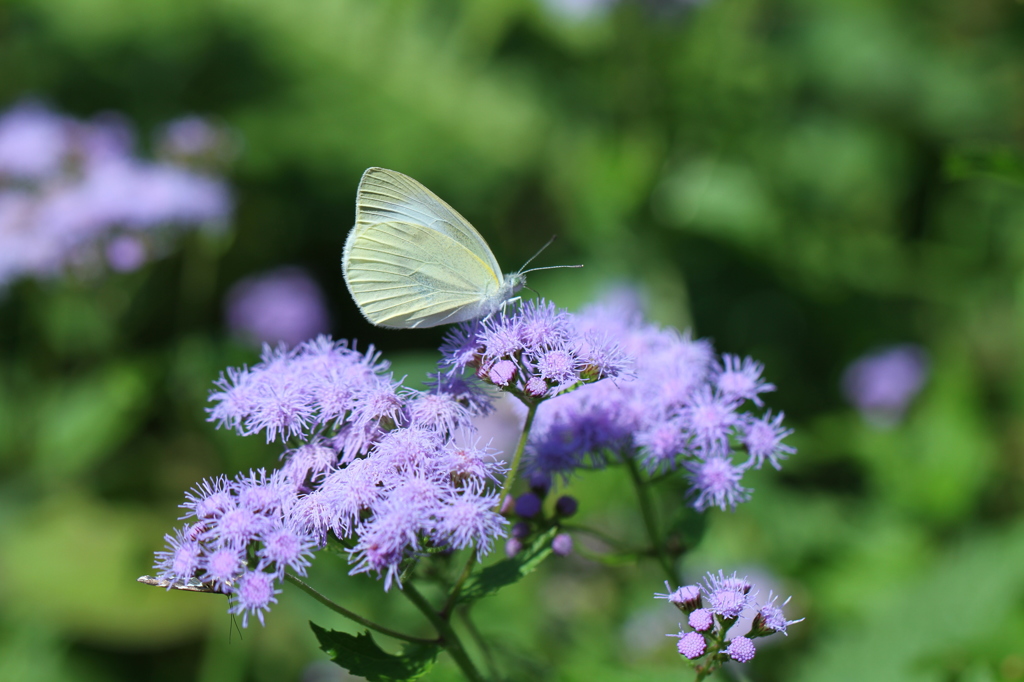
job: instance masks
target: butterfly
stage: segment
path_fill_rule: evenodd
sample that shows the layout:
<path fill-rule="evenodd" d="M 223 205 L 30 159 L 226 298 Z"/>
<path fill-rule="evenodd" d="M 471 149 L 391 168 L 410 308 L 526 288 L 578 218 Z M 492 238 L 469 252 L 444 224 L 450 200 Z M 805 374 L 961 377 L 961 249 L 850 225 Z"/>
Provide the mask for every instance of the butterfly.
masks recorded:
<path fill-rule="evenodd" d="M 493 314 L 515 296 L 525 284 L 525 271 L 503 275 L 490 247 L 479 233 L 466 219 L 418 181 L 397 171 L 374 167 L 364 171 L 357 191 L 355 224 L 347 237 L 342 256 L 342 266 L 345 282 L 360 311 L 374 325 L 392 328 L 423 328 L 475 319 Z"/>

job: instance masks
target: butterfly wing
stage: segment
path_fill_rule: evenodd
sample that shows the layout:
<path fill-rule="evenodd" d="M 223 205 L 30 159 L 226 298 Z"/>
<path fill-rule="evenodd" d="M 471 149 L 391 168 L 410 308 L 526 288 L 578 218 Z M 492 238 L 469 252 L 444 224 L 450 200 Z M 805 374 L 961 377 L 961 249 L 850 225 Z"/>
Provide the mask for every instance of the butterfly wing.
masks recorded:
<path fill-rule="evenodd" d="M 397 328 L 423 328 L 475 318 L 488 311 L 492 300 L 501 288 L 501 283 L 483 260 L 456 241 L 441 233 L 418 224 L 399 222 L 386 222 L 355 226 L 346 242 L 343 260 L 344 276 L 350 292 L 363 314 L 374 325 Z"/>
<path fill-rule="evenodd" d="M 479 256 L 500 281 L 501 277 L 500 267 L 483 237 L 468 221 L 439 197 L 413 178 L 395 171 L 374 167 L 366 170 L 361 179 L 357 194 L 356 225 L 386 222 L 402 222 L 418 225 L 438 231 L 459 243 L 471 252 Z"/>

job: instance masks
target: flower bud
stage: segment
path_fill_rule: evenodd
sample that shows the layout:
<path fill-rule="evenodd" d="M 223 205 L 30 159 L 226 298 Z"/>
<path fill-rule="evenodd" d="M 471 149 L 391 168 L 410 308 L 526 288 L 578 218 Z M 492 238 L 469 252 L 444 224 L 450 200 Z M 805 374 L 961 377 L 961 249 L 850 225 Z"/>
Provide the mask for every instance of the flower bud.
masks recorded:
<path fill-rule="evenodd" d="M 534 493 L 528 492 L 518 497 L 515 502 L 515 514 L 523 518 L 531 518 L 537 515 L 541 510 L 542 503 L 540 498 Z"/>
<path fill-rule="evenodd" d="M 556 500 L 555 509 L 557 515 L 567 518 L 575 515 L 578 508 L 578 502 L 573 496 L 563 495 Z"/>
<path fill-rule="evenodd" d="M 560 556 L 567 556 L 572 552 L 573 542 L 571 535 L 567 533 L 560 533 L 553 538 L 552 543 L 552 549 L 554 553 Z"/>

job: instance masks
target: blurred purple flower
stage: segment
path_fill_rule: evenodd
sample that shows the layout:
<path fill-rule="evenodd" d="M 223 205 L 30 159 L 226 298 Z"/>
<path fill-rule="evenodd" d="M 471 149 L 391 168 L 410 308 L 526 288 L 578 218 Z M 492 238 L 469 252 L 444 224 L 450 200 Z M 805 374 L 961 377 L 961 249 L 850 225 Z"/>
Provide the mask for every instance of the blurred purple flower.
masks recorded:
<path fill-rule="evenodd" d="M 914 344 L 902 344 L 885 348 L 862 356 L 850 364 L 843 373 L 841 385 L 844 396 L 868 421 L 884 425 L 899 421 L 912 401 L 924 386 L 928 372 L 928 356 L 923 348 Z"/>
<path fill-rule="evenodd" d="M 70 149 L 69 133 L 74 124 L 68 119 L 52 112 L 37 102 L 28 101 L 17 105 L 0 117 L 0 177 L 7 176 L 24 180 L 40 180 L 59 171 Z"/>
<path fill-rule="evenodd" d="M 266 273 L 241 280 L 233 285 L 225 299 L 225 314 L 228 326 L 234 333 L 259 343 L 284 343 L 290 347 L 328 331 L 330 324 L 325 298 L 319 286 L 304 270 L 294 267 L 283 267 Z"/>
<path fill-rule="evenodd" d="M 133 134 L 130 124 L 117 114 L 104 113 L 89 121 L 80 121 L 56 114 L 37 103 L 18 104 L 0 118 L 0 287 L 22 277 L 52 278 L 71 268 L 93 273 L 106 265 L 117 272 L 137 269 L 149 258 L 161 255 L 173 244 L 172 229 L 222 228 L 232 213 L 232 199 L 225 183 L 219 178 L 169 163 L 154 163 L 133 157 Z M 134 241 L 120 238 L 126 233 L 134 233 Z"/>
<path fill-rule="evenodd" d="M 223 142 L 223 131 L 201 116 L 190 115 L 168 122 L 160 133 L 157 140 L 157 147 L 163 152 L 173 157 L 196 157 L 211 153 Z"/>
<path fill-rule="evenodd" d="M 146 261 L 148 256 L 146 246 L 142 240 L 132 235 L 121 235 L 114 238 L 106 247 L 106 259 L 112 270 L 119 272 L 131 272 L 142 266 Z"/>

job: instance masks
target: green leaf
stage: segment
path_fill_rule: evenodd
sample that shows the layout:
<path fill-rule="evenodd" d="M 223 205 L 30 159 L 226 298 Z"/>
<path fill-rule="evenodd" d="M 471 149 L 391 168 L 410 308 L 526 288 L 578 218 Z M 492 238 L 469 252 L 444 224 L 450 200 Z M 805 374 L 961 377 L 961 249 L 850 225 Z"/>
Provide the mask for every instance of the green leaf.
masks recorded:
<path fill-rule="evenodd" d="M 469 577 L 459 597 L 459 603 L 469 603 L 481 598 L 495 593 L 501 588 L 514 583 L 534 571 L 546 557 L 552 553 L 551 542 L 558 531 L 558 527 L 553 527 L 535 539 L 533 543 L 519 552 L 515 557 L 501 561 L 485 568 Z"/>
<path fill-rule="evenodd" d="M 326 630 L 311 622 L 310 624 L 320 644 L 321 649 L 330 656 L 333 661 L 354 675 L 363 677 L 372 682 L 387 682 L 416 679 L 426 673 L 432 666 L 440 650 L 440 646 L 409 643 L 405 646 L 401 655 L 394 655 L 384 652 L 376 643 L 368 631 L 355 636 L 342 632 Z"/>
<path fill-rule="evenodd" d="M 707 515 L 696 511 L 688 505 L 681 505 L 671 519 L 666 535 L 666 544 L 671 554 L 685 553 L 691 551 L 699 545 L 707 529 Z"/>

